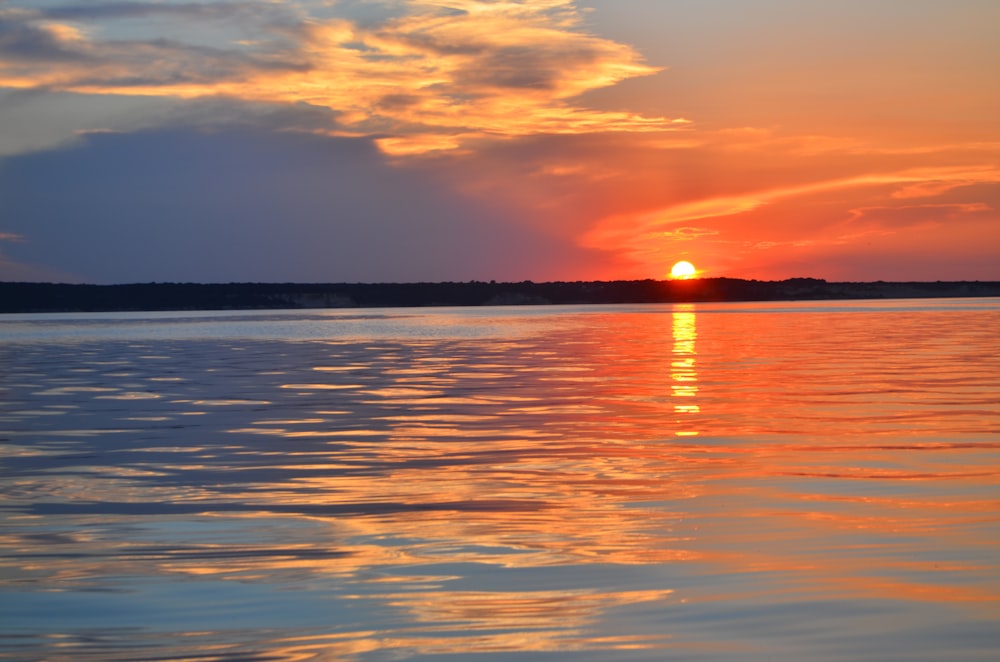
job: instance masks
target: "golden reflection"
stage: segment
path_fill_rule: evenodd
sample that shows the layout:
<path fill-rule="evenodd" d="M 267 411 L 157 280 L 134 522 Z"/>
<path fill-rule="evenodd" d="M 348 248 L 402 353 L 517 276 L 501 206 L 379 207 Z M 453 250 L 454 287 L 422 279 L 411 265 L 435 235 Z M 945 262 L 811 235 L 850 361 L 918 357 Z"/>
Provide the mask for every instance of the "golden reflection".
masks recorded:
<path fill-rule="evenodd" d="M 671 387 L 672 397 L 680 399 L 674 401 L 674 413 L 681 416 L 700 413 L 700 406 L 692 400 L 698 393 L 696 362 L 696 342 L 697 338 L 696 315 L 693 304 L 678 304 L 672 314 L 672 332 L 673 342 L 671 366 Z M 679 429 L 675 432 L 675 436 L 698 436 L 698 431 Z M 678 427 L 683 427 L 690 422 L 685 418 L 677 418 Z"/>

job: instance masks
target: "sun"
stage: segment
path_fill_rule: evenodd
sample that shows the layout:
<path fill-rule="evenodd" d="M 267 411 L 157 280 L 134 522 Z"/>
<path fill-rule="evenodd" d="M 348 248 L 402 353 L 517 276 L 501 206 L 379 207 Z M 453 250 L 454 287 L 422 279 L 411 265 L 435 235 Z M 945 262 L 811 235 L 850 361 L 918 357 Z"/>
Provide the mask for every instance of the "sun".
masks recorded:
<path fill-rule="evenodd" d="M 670 278 L 675 279 L 682 279 L 684 280 L 693 278 L 697 273 L 697 272 L 693 264 L 687 261 L 679 261 L 672 266 L 670 273 Z"/>

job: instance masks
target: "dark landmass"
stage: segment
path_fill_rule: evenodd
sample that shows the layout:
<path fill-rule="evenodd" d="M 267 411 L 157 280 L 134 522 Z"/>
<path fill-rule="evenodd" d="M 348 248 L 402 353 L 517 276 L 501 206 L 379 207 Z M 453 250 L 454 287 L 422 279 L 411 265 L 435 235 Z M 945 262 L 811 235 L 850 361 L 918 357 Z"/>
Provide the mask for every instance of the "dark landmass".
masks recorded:
<path fill-rule="evenodd" d="M 836 283 L 814 278 L 797 278 L 780 281 L 762 281 L 725 278 L 705 278 L 673 281 L 643 280 L 639 281 L 518 283 L 478 282 L 356 284 L 235 283 L 223 284 L 161 283 L 114 285 L 89 285 L 15 282 L 0 283 L 0 313 L 186 310 L 277 309 L 316 308 L 580 304 L 707 302 L 970 297 L 1000 297 L 1000 282 L 900 282 Z"/>

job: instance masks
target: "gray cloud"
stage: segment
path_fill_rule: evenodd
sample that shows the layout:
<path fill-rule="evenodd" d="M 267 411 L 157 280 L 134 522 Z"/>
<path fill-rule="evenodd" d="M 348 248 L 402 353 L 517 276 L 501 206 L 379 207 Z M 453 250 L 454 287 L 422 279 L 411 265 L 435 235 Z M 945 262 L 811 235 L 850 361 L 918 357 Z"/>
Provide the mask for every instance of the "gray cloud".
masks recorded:
<path fill-rule="evenodd" d="M 187 22 L 208 21 L 238 22 L 248 25 L 261 25 L 293 27 L 300 23 L 299 16 L 286 5 L 280 3 L 247 1 L 233 2 L 203 2 L 169 3 L 127 2 L 89 2 L 85 4 L 71 4 L 37 10 L 38 16 L 49 20 L 87 22 L 108 21 L 130 19 L 174 19 Z"/>
<path fill-rule="evenodd" d="M 40 61 L 53 63 L 70 62 L 77 62 L 90 59 L 89 55 L 68 43 L 51 30 L 35 24 L 39 14 L 25 11 L 4 11 L 0 8 L 0 58 L 17 62 L 35 62 Z"/>
<path fill-rule="evenodd" d="M 153 4 L 146 2 L 91 2 L 86 4 L 67 5 L 40 10 L 41 14 L 48 18 L 63 20 L 95 20 L 144 17 L 151 16 L 173 16 L 187 18 L 216 18 L 252 10 L 257 11 L 264 5 L 251 2 L 245 3 L 225 2 L 199 3 Z"/>
<path fill-rule="evenodd" d="M 164 39 L 140 42 L 136 41 L 107 42 L 93 47 L 86 57 L 96 65 L 91 75 L 81 74 L 74 84 L 86 87 L 127 87 L 180 85 L 186 83 L 209 84 L 221 79 L 238 78 L 242 72 L 257 71 L 308 71 L 309 65 L 291 58 L 206 47 Z"/>
<path fill-rule="evenodd" d="M 7 75 L 37 77 L 43 87 L 49 77 L 55 84 L 82 87 L 115 87 L 168 86 L 189 83 L 209 84 L 220 80 L 236 79 L 250 71 L 307 71 L 310 65 L 296 53 L 301 21 L 282 6 L 269 3 L 157 4 L 120 2 L 103 4 L 74 5 L 42 10 L 0 10 L 0 62 L 7 61 Z M 114 24 L 114 19 L 141 19 L 160 21 L 165 18 L 179 20 L 173 31 L 178 37 L 185 34 L 184 26 L 200 25 L 213 20 L 219 29 L 258 35 L 258 39 L 217 48 L 170 36 L 166 23 L 156 23 L 157 38 L 88 38 L 77 27 Z"/>
<path fill-rule="evenodd" d="M 560 72 L 580 59 L 566 58 L 567 54 L 558 49 L 551 50 L 537 47 L 508 46 L 491 50 L 477 58 L 455 81 L 461 86 L 468 85 L 536 89 L 552 89 L 560 77 Z M 575 52 L 572 56 L 580 56 Z"/>

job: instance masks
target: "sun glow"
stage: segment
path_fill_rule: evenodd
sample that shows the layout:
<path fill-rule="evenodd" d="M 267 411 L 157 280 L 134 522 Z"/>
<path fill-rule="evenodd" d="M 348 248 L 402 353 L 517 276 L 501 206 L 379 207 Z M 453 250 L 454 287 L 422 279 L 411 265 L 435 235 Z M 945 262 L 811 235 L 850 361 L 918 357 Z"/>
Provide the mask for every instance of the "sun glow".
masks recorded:
<path fill-rule="evenodd" d="M 672 266 L 670 273 L 670 278 L 675 279 L 692 279 L 697 273 L 697 272 L 693 264 L 687 261 L 679 261 Z"/>

